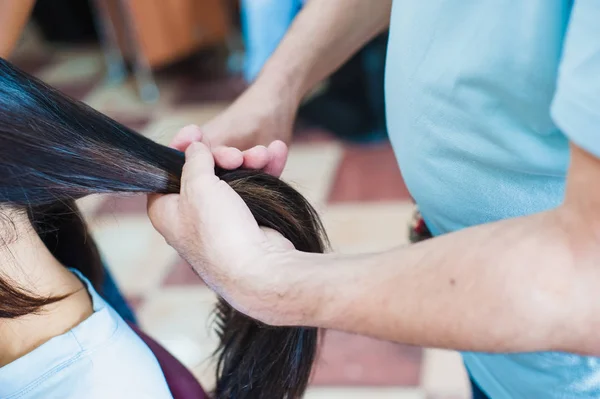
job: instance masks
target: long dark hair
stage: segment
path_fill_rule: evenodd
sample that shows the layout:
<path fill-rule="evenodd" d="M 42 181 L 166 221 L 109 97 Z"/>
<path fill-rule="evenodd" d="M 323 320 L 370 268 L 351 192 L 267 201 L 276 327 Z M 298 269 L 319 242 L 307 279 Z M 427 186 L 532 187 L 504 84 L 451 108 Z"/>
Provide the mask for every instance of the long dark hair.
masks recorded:
<path fill-rule="evenodd" d="M 181 152 L 159 145 L 80 102 L 75 101 L 19 70 L 0 58 L 0 204 L 26 212 L 35 229 L 54 256 L 65 265 L 78 269 L 97 286 L 102 279 L 103 269 L 98 251 L 75 204 L 75 200 L 91 194 L 106 193 L 179 193 L 184 156 Z M 215 398 L 242 399 L 246 398 L 293 399 L 302 396 L 309 379 L 318 341 L 318 331 L 313 328 L 270 327 L 239 313 L 221 299 L 216 308 L 217 322 L 220 344 L 217 354 L 217 383 L 214 393 Z M 242 170 L 228 171 L 217 169 L 216 174 L 233 187 L 249 207 L 259 224 L 277 230 L 294 244 L 298 250 L 308 252 L 324 252 L 326 243 L 323 228 L 315 211 L 299 193 L 282 181 L 259 171 Z M 38 297 L 0 278 L 0 317 L 12 318 L 39 311 L 46 305 L 62 298 Z"/>

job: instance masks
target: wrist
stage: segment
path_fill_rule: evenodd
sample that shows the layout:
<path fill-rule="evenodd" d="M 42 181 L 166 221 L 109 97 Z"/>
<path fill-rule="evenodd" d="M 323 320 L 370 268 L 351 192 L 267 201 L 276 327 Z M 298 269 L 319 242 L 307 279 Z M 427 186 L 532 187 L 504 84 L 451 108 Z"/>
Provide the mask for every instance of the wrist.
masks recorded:
<path fill-rule="evenodd" d="M 290 143 L 292 134 L 293 126 L 300 103 L 299 97 L 292 92 L 285 89 L 284 85 L 270 79 L 264 78 L 264 80 L 258 80 L 253 83 L 244 95 L 244 105 L 248 108 L 254 110 L 254 118 L 251 122 L 256 124 L 252 131 L 254 132 L 253 145 L 262 144 L 266 146 L 276 140 L 281 140 L 288 144 Z"/>
<path fill-rule="evenodd" d="M 362 277 L 360 271 L 365 269 L 356 266 L 361 262 L 360 257 L 329 254 L 306 253 L 298 251 L 291 251 L 285 255 L 277 267 L 281 281 L 285 281 L 285 294 L 279 310 L 277 311 L 279 324 L 291 326 L 304 326 L 324 328 L 342 328 L 342 322 L 348 315 L 348 309 L 352 308 L 356 292 L 359 288 Z"/>
<path fill-rule="evenodd" d="M 252 85 L 260 91 L 270 97 L 274 98 L 292 108 L 295 113 L 305 95 L 310 89 L 307 84 L 305 74 L 283 65 L 277 60 L 272 58 L 266 63 L 261 72 Z"/>
<path fill-rule="evenodd" d="M 278 292 L 278 296 L 273 304 L 268 324 L 283 326 L 300 326 L 319 327 L 323 309 L 323 304 L 329 301 L 329 292 L 327 286 L 328 273 L 324 273 L 327 268 L 326 264 L 330 262 L 329 255 L 302 252 L 294 250 L 276 255 L 269 267 L 271 284 Z"/>

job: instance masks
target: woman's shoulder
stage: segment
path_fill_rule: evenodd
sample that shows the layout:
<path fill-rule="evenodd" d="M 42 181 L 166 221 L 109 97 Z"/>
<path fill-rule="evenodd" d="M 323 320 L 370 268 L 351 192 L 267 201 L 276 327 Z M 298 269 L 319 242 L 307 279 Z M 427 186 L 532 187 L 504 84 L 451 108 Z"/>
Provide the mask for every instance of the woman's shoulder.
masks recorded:
<path fill-rule="evenodd" d="M 150 349 L 134 331 L 111 309 L 107 307 L 107 312 L 118 319 L 117 328 L 104 344 L 89 346 L 82 345 L 83 351 L 80 365 L 75 365 L 74 372 L 75 379 L 79 373 L 81 379 L 86 381 L 72 394 L 73 398 L 156 398 L 172 398 L 164 375 L 156 358 Z"/>
<path fill-rule="evenodd" d="M 38 399 L 52 397 L 101 399 L 108 398 L 172 398 L 164 376 L 156 358 L 148 347 L 120 316 L 92 290 L 88 288 L 94 302 L 94 314 L 69 331 L 48 341 L 33 351 L 0 369 L 0 398 Z"/>

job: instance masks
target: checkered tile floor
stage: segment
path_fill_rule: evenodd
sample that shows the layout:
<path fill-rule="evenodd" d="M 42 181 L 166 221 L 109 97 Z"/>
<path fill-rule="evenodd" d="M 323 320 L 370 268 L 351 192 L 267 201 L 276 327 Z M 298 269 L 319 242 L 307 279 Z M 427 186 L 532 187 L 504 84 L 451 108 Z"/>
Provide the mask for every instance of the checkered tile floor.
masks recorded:
<path fill-rule="evenodd" d="M 145 198 L 134 196 L 125 198 L 111 197 L 86 198 L 81 204 L 102 252 L 122 289 L 136 311 L 144 330 L 156 339 L 193 371 L 206 387 L 213 382 L 213 366 L 209 357 L 215 345 L 215 337 L 211 330 L 210 318 L 215 296 L 152 228 L 145 214 Z M 347 253 L 384 249 L 406 242 L 408 221 L 412 211 L 411 204 L 389 144 L 366 146 L 348 145 L 335 140 L 325 131 L 305 130 L 297 133 L 283 177 L 308 197 L 321 213 L 335 249 Z M 132 82 L 112 86 L 105 83 L 103 58 L 95 49 L 55 49 L 29 53 L 22 51 L 14 60 L 16 64 L 58 88 L 162 143 L 166 143 L 179 128 L 190 123 L 202 124 L 225 108 L 244 86 L 239 78 L 209 78 L 198 73 L 160 73 L 157 77 L 161 98 L 156 104 L 144 104 L 139 100 Z M 312 385 L 306 398 L 363 398 L 466 399 L 469 392 L 464 370 L 457 353 L 399 345 L 333 331 L 327 334 Z"/>

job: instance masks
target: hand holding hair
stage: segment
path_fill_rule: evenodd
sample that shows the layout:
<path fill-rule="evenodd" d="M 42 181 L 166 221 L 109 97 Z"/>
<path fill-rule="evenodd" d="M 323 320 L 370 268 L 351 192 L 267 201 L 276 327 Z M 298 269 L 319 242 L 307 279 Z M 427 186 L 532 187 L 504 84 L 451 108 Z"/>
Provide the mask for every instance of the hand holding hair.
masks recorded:
<path fill-rule="evenodd" d="M 170 146 L 180 151 L 185 152 L 189 145 L 195 142 L 202 142 L 211 148 L 215 161 L 216 165 L 221 168 L 228 170 L 232 170 L 243 167 L 248 169 L 261 170 L 275 177 L 280 177 L 283 171 L 287 159 L 288 149 L 286 144 L 279 140 L 275 140 L 267 147 L 261 145 L 257 145 L 242 152 L 238 148 L 222 145 L 223 139 L 219 136 L 219 140 L 204 133 L 205 129 L 194 125 L 188 125 L 180 130 L 173 139 Z"/>
<path fill-rule="evenodd" d="M 153 225 L 178 252 L 189 262 L 208 285 L 238 310 L 264 322 L 275 321 L 268 315 L 270 307 L 277 306 L 288 287 L 275 285 L 277 281 L 283 281 L 281 274 L 293 274 L 292 270 L 274 266 L 286 252 L 295 250 L 293 244 L 276 231 L 269 228 L 260 228 L 248 207 L 233 188 L 215 175 L 215 162 L 231 165 L 235 168 L 241 166 L 242 153 L 234 149 L 212 152 L 206 144 L 198 141 L 187 146 L 185 163 L 182 174 L 180 194 L 149 195 L 148 212 Z M 183 129 L 198 129 L 192 126 Z M 196 138 L 201 141 L 201 132 Z"/>
<path fill-rule="evenodd" d="M 291 94 L 288 86 L 284 90 L 266 81 L 262 84 L 253 84 L 243 93 L 224 111 L 206 123 L 201 128 L 206 141 L 215 149 L 221 146 L 232 146 L 246 151 L 256 145 L 265 145 L 280 140 L 288 143 L 291 138 L 295 116 L 300 103 L 300 98 Z M 186 132 L 184 128 L 176 138 L 174 144 L 179 140 L 184 140 L 191 135 L 193 141 L 194 133 Z M 245 167 L 256 169 L 263 169 L 260 167 L 245 165 Z M 250 156 L 250 161 L 254 157 Z"/>
<path fill-rule="evenodd" d="M 293 286 L 278 283 L 295 274 L 278 261 L 282 254 L 298 252 L 324 252 L 326 245 L 325 235 L 317 213 L 300 194 L 276 177 L 283 169 L 288 148 L 280 141 L 265 147 L 255 147 L 243 153 L 231 148 L 214 148 L 214 157 L 205 144 L 193 144 L 187 151 L 187 165 L 183 152 L 156 143 L 80 102 L 73 100 L 0 58 L 0 204 L 25 215 L 52 255 L 62 264 L 79 270 L 98 288 L 103 276 L 102 260 L 74 201 L 92 194 L 164 194 L 150 198 L 149 212 L 154 224 L 224 299 L 220 299 L 215 314 L 220 343 L 217 353 L 217 385 L 214 391 L 215 399 L 299 399 L 306 389 L 317 347 L 318 330 L 310 327 L 270 327 L 259 320 L 270 323 L 282 296 L 289 295 Z M 38 297 L 22 290 L 0 275 L 0 317 L 15 318 L 38 311 L 62 297 Z M 189 128 L 178 136 L 174 146 L 183 149 L 201 137 L 196 128 Z M 235 311 L 226 301 L 242 312 Z"/>

